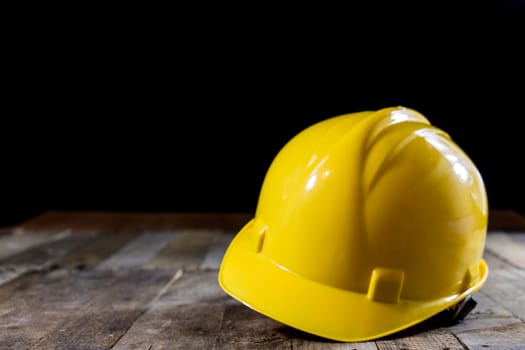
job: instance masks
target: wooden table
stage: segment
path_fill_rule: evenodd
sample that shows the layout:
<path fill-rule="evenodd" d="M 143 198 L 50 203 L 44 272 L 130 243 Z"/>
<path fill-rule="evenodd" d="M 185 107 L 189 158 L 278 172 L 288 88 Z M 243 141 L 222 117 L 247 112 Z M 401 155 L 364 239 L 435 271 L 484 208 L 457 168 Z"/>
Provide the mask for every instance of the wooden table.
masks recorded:
<path fill-rule="evenodd" d="M 504 211 L 493 214 L 485 254 L 490 270 L 488 281 L 476 297 L 479 304 L 464 321 L 454 326 L 444 327 L 428 326 L 385 339 L 360 343 L 341 343 L 318 338 L 293 329 L 261 315 L 229 297 L 217 285 L 216 276 L 224 251 L 235 233 L 252 216 L 247 213 L 214 214 L 200 213 L 145 213 L 49 212 L 0 233 L 0 349 L 144 349 L 450 349 L 525 349 L 525 220 L 515 213 Z"/>

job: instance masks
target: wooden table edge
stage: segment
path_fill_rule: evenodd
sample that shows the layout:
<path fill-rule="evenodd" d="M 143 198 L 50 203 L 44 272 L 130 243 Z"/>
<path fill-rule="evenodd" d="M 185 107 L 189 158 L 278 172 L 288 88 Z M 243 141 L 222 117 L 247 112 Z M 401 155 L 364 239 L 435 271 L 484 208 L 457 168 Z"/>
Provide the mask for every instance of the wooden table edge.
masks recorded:
<path fill-rule="evenodd" d="M 30 219 L 13 226 L 14 230 L 22 231 L 37 230 L 51 230 L 81 225 L 86 229 L 96 228 L 97 224 L 111 220 L 121 222 L 133 222 L 139 227 L 155 229 L 167 224 L 170 228 L 189 229 L 204 229 L 239 230 L 254 216 L 254 212 L 205 212 L 188 212 L 176 211 L 172 212 L 116 211 L 62 211 L 46 211 Z M 525 216 L 512 209 L 494 209 L 489 211 L 488 224 L 488 230 L 499 230 L 511 232 L 516 231 L 525 231 Z"/>

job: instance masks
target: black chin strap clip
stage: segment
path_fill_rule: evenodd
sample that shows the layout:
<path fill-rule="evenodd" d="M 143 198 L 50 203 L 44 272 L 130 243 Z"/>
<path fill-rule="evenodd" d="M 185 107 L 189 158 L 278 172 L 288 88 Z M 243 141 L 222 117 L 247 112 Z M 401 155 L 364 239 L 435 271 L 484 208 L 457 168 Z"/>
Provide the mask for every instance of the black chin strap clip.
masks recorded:
<path fill-rule="evenodd" d="M 451 324 L 455 324 L 460 322 L 477 306 L 477 302 L 472 296 L 468 296 L 460 302 L 450 308 L 446 310 L 448 322 Z"/>

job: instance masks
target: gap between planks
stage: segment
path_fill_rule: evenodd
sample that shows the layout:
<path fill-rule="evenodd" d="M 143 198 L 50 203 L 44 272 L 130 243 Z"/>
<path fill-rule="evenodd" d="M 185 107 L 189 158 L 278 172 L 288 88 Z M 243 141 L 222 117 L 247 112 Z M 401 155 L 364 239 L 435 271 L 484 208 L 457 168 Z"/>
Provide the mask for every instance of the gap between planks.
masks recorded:
<path fill-rule="evenodd" d="M 145 269 L 129 256 L 140 250 L 139 262 L 145 263 L 156 256 L 163 244 L 145 245 L 144 235 L 91 236 L 75 235 L 57 241 L 62 243 L 61 249 L 49 249 L 49 245 L 56 245 L 55 241 L 45 243 L 11 256 L 3 262 L 11 266 L 26 265 L 27 261 L 35 252 L 49 252 L 48 256 L 39 255 L 38 263 L 47 265 L 51 262 L 58 267 L 49 271 L 40 270 L 41 274 L 26 275 L 0 287 L 1 302 L 0 329 L 9 330 L 8 334 L 0 337 L 0 348 L 17 349 L 32 347 L 40 349 L 57 348 L 85 348 L 97 345 L 106 349 L 119 338 L 145 310 L 144 305 L 159 298 L 181 275 L 192 249 L 200 258 L 207 270 L 219 267 L 222 256 L 220 252 L 233 236 L 227 239 L 214 233 L 218 238 L 208 240 L 207 250 L 202 244 L 190 245 L 180 257 L 172 256 L 172 265 L 165 263 L 161 269 Z M 188 235 L 175 232 L 156 237 L 149 234 L 149 238 L 184 237 Z M 68 239 L 83 241 L 85 245 L 71 244 Z M 209 237 L 209 232 L 199 232 L 195 235 Z M 160 240 L 167 244 L 169 239 Z M 47 314 L 44 320 L 41 314 Z"/>
<path fill-rule="evenodd" d="M 226 296 L 217 286 L 216 273 L 225 250 L 233 235 L 218 234 L 212 237 L 204 231 L 182 250 L 176 246 L 185 243 L 183 237 L 191 239 L 187 230 L 175 245 L 176 233 L 159 233 L 158 240 L 149 241 L 144 234 L 130 235 L 102 252 L 104 237 L 90 236 L 91 243 L 80 247 L 76 243 L 57 251 L 59 255 L 39 260 L 46 265 L 53 261 L 65 268 L 47 272 L 44 279 L 33 281 L 20 294 L 12 293 L 1 305 L 0 326 L 16 325 L 17 333 L 10 332 L 8 339 L 0 336 L 9 349 L 17 349 L 16 344 L 37 348 L 78 347 L 99 345 L 103 348 L 132 349 L 140 343 L 153 349 L 172 348 L 197 348 L 204 343 L 216 349 L 248 348 L 253 349 L 276 348 L 317 349 L 417 349 L 423 344 L 426 349 L 461 348 L 478 349 L 490 347 L 496 348 L 517 349 L 524 343 L 523 308 L 524 303 L 520 296 L 524 287 L 519 250 L 502 258 L 502 246 L 515 247 L 505 232 L 487 240 L 486 258 L 490 269 L 488 282 L 478 295 L 479 305 L 466 320 L 457 326 L 424 332 L 398 338 L 361 343 L 335 343 L 309 336 L 263 316 Z M 17 263 L 28 267 L 23 251 L 9 257 L 12 266 Z M 83 256 L 86 271 L 66 270 L 76 266 L 75 256 Z M 71 299 L 76 291 L 67 288 L 78 288 L 89 291 L 83 298 Z M 31 314 L 32 308 L 47 311 L 46 322 L 41 321 L 41 314 Z M 177 260 L 172 253 L 179 251 L 181 260 L 170 262 L 170 258 Z M 108 315 L 105 308 L 108 304 L 116 305 Z M 116 322 L 120 325 L 115 332 L 108 332 Z M 69 340 L 56 335 L 69 333 Z M 136 260 L 129 257 L 140 252 Z M 121 295 L 125 299 L 115 299 L 115 295 Z M 512 236 L 514 240 L 520 241 L 520 236 Z M 191 254 L 197 254 L 201 258 L 195 259 Z M 90 330 L 81 334 L 85 326 Z M 31 329 L 32 337 L 25 333 Z M 135 270 L 143 270 L 138 276 Z M 25 308 L 18 304 L 27 303 Z M 78 282 L 70 286 L 70 281 Z M 188 272 L 180 274 L 185 268 Z M 68 326 L 77 325 L 78 329 Z"/>

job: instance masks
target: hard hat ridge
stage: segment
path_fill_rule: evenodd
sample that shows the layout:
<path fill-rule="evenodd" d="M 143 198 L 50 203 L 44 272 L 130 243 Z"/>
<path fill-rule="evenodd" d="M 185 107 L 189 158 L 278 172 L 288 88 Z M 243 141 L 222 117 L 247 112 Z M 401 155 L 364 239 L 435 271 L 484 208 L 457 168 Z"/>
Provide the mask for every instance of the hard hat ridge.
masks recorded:
<path fill-rule="evenodd" d="M 254 218 L 241 229 L 229 246 L 221 265 L 218 282 L 227 293 L 265 315 L 307 332 L 332 339 L 346 341 L 370 340 L 404 329 L 457 304 L 480 289 L 487 277 L 488 269 L 482 258 L 487 224 L 487 199 L 482 178 L 472 161 L 445 132 L 435 127 L 419 112 L 402 106 L 336 116 L 314 124 L 299 133 L 280 150 L 267 171 L 261 189 Z M 361 314 L 361 323 L 353 322 L 352 314 Z"/>

